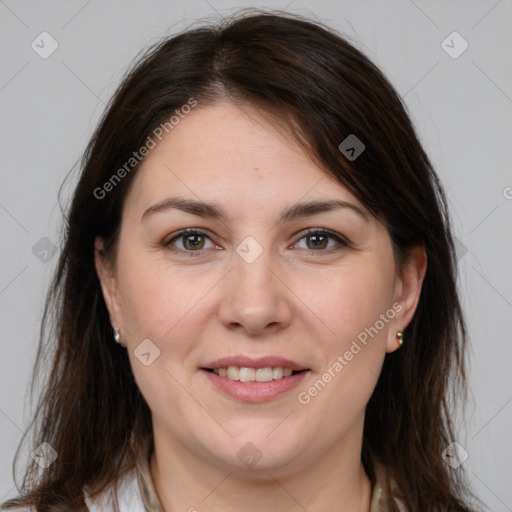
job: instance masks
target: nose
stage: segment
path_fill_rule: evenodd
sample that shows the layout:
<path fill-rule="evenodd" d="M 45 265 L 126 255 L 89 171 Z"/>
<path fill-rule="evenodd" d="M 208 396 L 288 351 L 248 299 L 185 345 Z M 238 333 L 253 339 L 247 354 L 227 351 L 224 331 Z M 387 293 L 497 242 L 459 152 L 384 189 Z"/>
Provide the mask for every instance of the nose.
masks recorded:
<path fill-rule="evenodd" d="M 219 311 L 220 320 L 226 328 L 239 331 L 252 336 L 274 332 L 283 329 L 291 323 L 293 311 L 291 301 L 293 295 L 286 285 L 278 268 L 269 251 L 264 251 L 257 259 L 249 263 L 237 254 L 234 254 L 233 268 L 228 273 L 223 281 L 222 299 Z"/>

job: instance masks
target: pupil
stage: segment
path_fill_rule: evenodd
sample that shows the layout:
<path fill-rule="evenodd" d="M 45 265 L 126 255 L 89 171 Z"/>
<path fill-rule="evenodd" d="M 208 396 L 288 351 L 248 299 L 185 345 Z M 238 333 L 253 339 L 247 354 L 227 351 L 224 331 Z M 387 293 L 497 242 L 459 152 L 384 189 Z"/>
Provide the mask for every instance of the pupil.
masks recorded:
<path fill-rule="evenodd" d="M 194 234 L 192 235 L 187 235 L 185 238 L 185 247 L 188 248 L 198 248 L 199 245 L 201 245 L 201 241 L 199 239 L 203 236 L 198 234 Z M 196 240 L 191 243 L 190 242 L 191 238 Z"/>
<path fill-rule="evenodd" d="M 317 241 L 313 243 L 314 248 L 325 248 L 326 246 L 327 237 L 324 235 L 311 235 L 308 239 L 312 241 L 315 240 Z M 315 243 L 319 241 L 319 239 L 324 239 L 319 242 L 321 243 Z"/>

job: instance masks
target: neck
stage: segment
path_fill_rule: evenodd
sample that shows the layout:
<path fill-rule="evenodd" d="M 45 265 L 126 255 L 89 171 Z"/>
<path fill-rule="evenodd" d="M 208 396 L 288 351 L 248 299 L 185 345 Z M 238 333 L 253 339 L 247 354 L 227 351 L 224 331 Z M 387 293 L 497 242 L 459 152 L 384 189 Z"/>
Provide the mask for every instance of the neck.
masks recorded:
<path fill-rule="evenodd" d="M 341 440 L 338 446 L 331 447 L 323 454 L 308 464 L 300 463 L 296 460 L 277 469 L 242 471 L 225 466 L 209 463 L 204 459 L 186 449 L 183 444 L 167 438 L 162 438 L 155 433 L 155 450 L 151 458 L 150 466 L 155 489 L 165 512 L 178 510 L 199 512 L 259 512 L 263 510 L 277 510 L 285 512 L 325 512 L 335 510 L 341 512 L 369 512 L 372 494 L 371 483 L 364 470 L 360 457 L 362 443 L 347 443 Z"/>

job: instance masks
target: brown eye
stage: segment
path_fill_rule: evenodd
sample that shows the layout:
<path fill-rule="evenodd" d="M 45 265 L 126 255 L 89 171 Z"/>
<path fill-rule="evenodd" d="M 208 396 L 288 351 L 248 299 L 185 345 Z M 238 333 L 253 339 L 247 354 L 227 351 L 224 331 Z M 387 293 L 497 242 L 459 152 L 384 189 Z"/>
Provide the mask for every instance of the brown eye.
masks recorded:
<path fill-rule="evenodd" d="M 307 239 L 311 242 L 307 244 L 309 249 L 324 249 L 327 247 L 329 238 L 328 236 L 321 234 L 312 234 L 314 235 L 309 235 L 305 237 Z"/>
<path fill-rule="evenodd" d="M 338 234 L 323 230 L 311 230 L 301 237 L 299 244 L 302 240 L 306 241 L 304 249 L 312 253 L 316 252 L 319 253 L 330 253 L 345 248 L 351 247 L 350 243 L 345 238 Z"/>
<path fill-rule="evenodd" d="M 203 235 L 199 234 L 188 234 L 180 236 L 183 241 L 183 246 L 189 250 L 202 249 L 204 245 L 204 239 Z"/>
<path fill-rule="evenodd" d="M 207 234 L 197 230 L 190 229 L 182 231 L 167 241 L 162 243 L 164 246 L 172 251 L 184 253 L 192 256 L 196 256 L 196 251 L 200 256 L 201 250 L 215 247 Z M 206 246 L 208 241 L 210 242 L 210 246 Z"/>

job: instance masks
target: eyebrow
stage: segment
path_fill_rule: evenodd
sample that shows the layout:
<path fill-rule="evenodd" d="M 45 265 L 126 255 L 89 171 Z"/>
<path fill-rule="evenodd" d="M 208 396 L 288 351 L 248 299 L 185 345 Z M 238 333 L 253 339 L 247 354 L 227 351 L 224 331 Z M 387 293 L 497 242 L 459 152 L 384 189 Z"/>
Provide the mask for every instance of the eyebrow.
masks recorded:
<path fill-rule="evenodd" d="M 222 207 L 215 204 L 176 197 L 172 197 L 155 204 L 144 211 L 141 218 L 141 222 L 145 220 L 156 213 L 175 209 L 204 218 L 208 218 L 225 222 L 228 220 L 228 216 Z M 329 212 L 338 209 L 348 209 L 356 213 L 366 221 L 370 221 L 370 216 L 365 210 L 354 204 L 340 200 L 326 200 L 322 201 L 316 201 L 297 203 L 282 212 L 277 224 L 281 224 L 287 222 L 325 212 Z"/>

